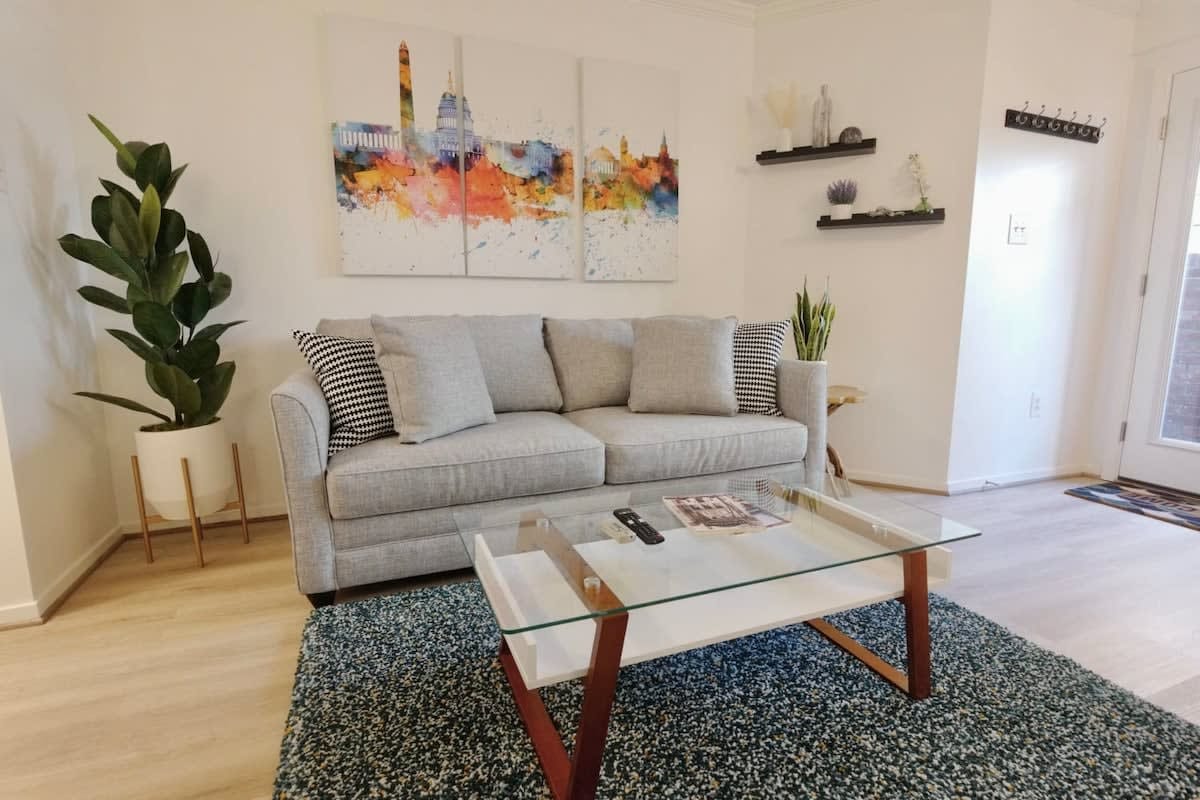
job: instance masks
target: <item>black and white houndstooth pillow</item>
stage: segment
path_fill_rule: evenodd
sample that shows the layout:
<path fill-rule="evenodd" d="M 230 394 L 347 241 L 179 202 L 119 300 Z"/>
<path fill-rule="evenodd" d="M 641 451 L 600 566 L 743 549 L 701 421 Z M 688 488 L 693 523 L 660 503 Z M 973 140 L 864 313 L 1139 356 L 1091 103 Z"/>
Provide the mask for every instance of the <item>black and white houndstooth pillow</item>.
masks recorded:
<path fill-rule="evenodd" d="M 384 380 L 376 358 L 373 341 L 341 338 L 296 330 L 292 335 L 313 371 L 326 399 L 331 419 L 330 455 L 376 438 L 394 433 L 394 421 L 389 407 Z"/>
<path fill-rule="evenodd" d="M 741 323 L 735 328 L 733 347 L 736 398 L 738 403 L 738 412 L 778 416 L 783 416 L 777 404 L 777 382 L 776 371 L 791 324 L 789 320 L 773 322 Z"/>

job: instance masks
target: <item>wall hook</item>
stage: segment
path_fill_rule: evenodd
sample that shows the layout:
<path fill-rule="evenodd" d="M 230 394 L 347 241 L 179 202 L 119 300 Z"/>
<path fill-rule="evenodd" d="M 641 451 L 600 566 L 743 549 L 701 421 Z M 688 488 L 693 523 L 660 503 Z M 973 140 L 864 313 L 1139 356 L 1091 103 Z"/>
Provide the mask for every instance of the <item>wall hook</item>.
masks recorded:
<path fill-rule="evenodd" d="M 1063 106 L 1058 106 L 1051 116 L 1046 113 L 1046 105 L 1042 104 L 1036 113 L 1029 112 L 1030 101 L 1026 100 L 1019 110 L 1015 108 L 1005 108 L 1004 127 L 1096 144 L 1105 135 L 1102 129 L 1107 123 L 1107 117 L 1102 118 L 1100 124 L 1092 125 L 1093 115 L 1089 113 L 1083 123 L 1078 122 L 1079 113 L 1077 109 L 1071 111 L 1069 118 L 1065 118 Z"/>

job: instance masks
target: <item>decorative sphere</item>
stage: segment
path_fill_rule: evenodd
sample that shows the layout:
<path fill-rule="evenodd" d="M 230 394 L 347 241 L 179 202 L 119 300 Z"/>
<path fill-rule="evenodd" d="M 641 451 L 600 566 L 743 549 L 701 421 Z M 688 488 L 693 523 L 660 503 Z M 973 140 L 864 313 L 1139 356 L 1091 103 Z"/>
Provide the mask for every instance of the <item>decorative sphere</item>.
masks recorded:
<path fill-rule="evenodd" d="M 861 129 L 854 126 L 850 126 L 841 131 L 838 138 L 839 143 L 844 144 L 852 144 L 861 143 L 863 139 L 863 135 Z"/>

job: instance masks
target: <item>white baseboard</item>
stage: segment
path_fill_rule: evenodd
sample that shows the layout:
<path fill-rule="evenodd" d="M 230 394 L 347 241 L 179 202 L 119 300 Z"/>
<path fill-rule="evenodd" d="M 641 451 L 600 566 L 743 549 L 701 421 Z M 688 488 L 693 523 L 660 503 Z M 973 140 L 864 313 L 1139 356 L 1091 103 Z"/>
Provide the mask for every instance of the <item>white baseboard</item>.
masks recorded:
<path fill-rule="evenodd" d="M 890 487 L 942 494 L 947 492 L 946 483 L 934 482 L 908 475 L 855 470 L 846 471 L 846 477 L 852 481 L 867 484 L 873 484 Z"/>
<path fill-rule="evenodd" d="M 66 594 L 73 589 L 77 581 L 96 566 L 123 538 L 119 526 L 114 525 L 109 531 L 59 574 L 57 578 L 38 595 L 36 602 L 38 616 L 42 617 L 63 599 Z"/>
<path fill-rule="evenodd" d="M 944 488 L 948 494 L 953 495 L 984 490 L 986 488 L 1013 486 L 1047 480 L 1093 474 L 1095 468 L 1088 465 L 1063 465 L 1057 466 L 949 481 Z"/>
<path fill-rule="evenodd" d="M 286 515 L 287 509 L 283 502 L 270 504 L 250 505 L 247 510 L 247 515 L 250 519 Z M 239 517 L 237 510 L 230 510 L 204 517 L 204 523 L 237 521 Z M 141 534 L 140 521 L 136 518 L 127 521 L 123 520 L 119 526 L 121 534 Z M 151 531 L 163 529 L 180 527 L 188 523 L 184 521 L 170 521 L 155 523 L 150 526 Z"/>
<path fill-rule="evenodd" d="M 942 482 L 930 481 L 909 475 L 853 470 L 847 470 L 847 477 L 855 482 L 950 495 L 981 491 L 985 489 L 1017 485 L 1052 479 L 1085 475 L 1094 477 L 1100 471 L 1093 465 L 1064 465 Z"/>
<path fill-rule="evenodd" d="M 0 607 L 0 628 L 39 624 L 42 620 L 36 602 L 30 602 Z"/>
<path fill-rule="evenodd" d="M 76 585 L 79 580 L 96 566 L 122 539 L 120 526 L 114 526 L 62 571 L 32 602 L 0 607 L 0 627 L 39 624 L 43 622 L 54 608 Z"/>

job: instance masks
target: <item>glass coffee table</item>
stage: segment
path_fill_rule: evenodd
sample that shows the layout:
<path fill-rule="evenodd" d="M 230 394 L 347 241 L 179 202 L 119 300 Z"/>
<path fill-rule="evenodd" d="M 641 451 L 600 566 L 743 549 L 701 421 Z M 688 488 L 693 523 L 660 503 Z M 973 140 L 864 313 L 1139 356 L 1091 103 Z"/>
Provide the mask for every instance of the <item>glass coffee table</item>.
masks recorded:
<path fill-rule="evenodd" d="M 795 623 L 806 623 L 917 701 L 932 693 L 927 589 L 949 578 L 951 553 L 941 545 L 979 535 L 980 531 L 829 475 L 810 480 L 802 470 L 765 471 L 745 477 L 705 477 L 631 487 L 605 486 L 569 498 L 528 498 L 528 503 L 496 511 L 465 510 L 454 514 L 457 528 L 502 633 L 499 658 L 552 793 L 557 800 L 593 798 L 599 778 L 611 709 L 620 667 Z M 732 494 L 786 521 L 782 525 L 741 533 L 696 533 L 681 524 L 662 501 L 665 496 Z M 895 599 L 904 602 L 908 669 L 895 668 L 822 618 L 829 614 Z M 580 720 L 570 756 L 539 695 L 538 688 L 582 677 L 585 686 Z M 664 542 L 655 545 L 614 539 L 601 529 L 618 508 L 631 508 L 663 534 Z"/>

